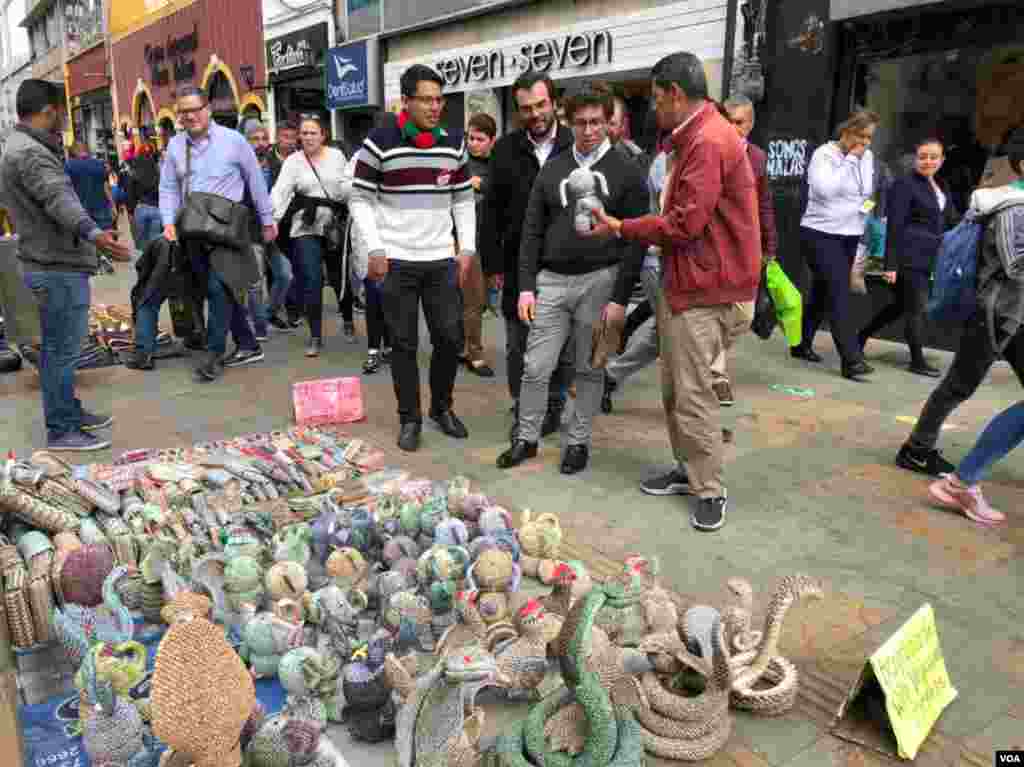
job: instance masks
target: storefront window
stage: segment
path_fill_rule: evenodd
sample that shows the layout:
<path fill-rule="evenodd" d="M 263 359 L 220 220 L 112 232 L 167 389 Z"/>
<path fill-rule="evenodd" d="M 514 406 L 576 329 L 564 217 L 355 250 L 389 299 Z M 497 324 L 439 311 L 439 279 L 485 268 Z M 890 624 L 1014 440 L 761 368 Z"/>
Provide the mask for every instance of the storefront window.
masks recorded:
<path fill-rule="evenodd" d="M 1024 83 L 1024 54 L 1015 63 L 992 60 L 998 53 L 988 49 L 972 48 L 935 52 L 864 62 L 860 65 L 854 88 L 854 100 L 881 115 L 881 122 L 873 148 L 895 173 L 910 172 L 914 141 L 935 135 L 946 143 L 947 162 L 939 175 L 949 184 L 957 209 L 964 210 L 971 192 L 980 179 L 990 150 L 1001 142 L 1004 132 L 992 124 L 999 119 L 1005 129 L 1024 122 L 1024 102 L 1019 96 L 995 107 L 987 107 L 999 86 L 995 78 L 1011 75 L 1015 66 Z"/>
<path fill-rule="evenodd" d="M 381 29 L 381 11 L 380 6 L 381 0 L 347 0 L 348 32 L 348 39 L 352 40 L 379 33 Z"/>

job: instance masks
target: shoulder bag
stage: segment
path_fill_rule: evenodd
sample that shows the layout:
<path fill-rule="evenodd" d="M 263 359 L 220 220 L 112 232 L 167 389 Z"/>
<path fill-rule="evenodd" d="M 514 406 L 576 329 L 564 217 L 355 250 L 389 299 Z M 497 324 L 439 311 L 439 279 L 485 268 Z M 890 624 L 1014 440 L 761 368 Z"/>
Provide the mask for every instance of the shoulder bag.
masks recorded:
<path fill-rule="evenodd" d="M 186 142 L 186 162 L 184 203 L 177 217 L 176 228 L 180 240 L 197 240 L 238 250 L 246 246 L 250 240 L 249 234 L 250 216 L 248 207 L 216 194 L 190 191 L 191 179 L 191 144 Z"/>
<path fill-rule="evenodd" d="M 342 203 L 334 200 L 329 193 L 317 170 L 315 165 L 304 151 L 300 150 L 314 174 L 324 193 L 325 198 L 332 203 L 332 222 L 326 227 L 324 235 L 331 250 L 339 250 L 345 242 L 346 224 L 347 217 L 341 214 Z"/>

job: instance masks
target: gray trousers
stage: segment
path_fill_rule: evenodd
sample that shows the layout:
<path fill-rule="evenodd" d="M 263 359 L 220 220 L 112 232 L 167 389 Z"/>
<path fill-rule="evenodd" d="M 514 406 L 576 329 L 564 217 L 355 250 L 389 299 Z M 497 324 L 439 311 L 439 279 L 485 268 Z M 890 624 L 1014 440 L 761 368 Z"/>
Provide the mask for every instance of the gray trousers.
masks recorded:
<path fill-rule="evenodd" d="M 595 324 L 601 321 L 602 310 L 611 298 L 618 274 L 618 267 L 614 266 L 582 275 L 563 275 L 545 270 L 537 275 L 536 315 L 528 335 L 520 404 L 520 423 L 519 438 L 528 442 L 539 442 L 543 420 L 547 410 L 549 381 L 567 341 L 571 341 L 575 357 L 577 394 L 568 431 L 568 444 L 589 446 L 592 433 L 592 420 L 598 409 L 603 391 L 603 370 L 591 368 L 590 362 Z"/>
<path fill-rule="evenodd" d="M 651 266 L 645 266 L 641 274 L 641 280 L 647 299 L 655 313 L 633 332 L 628 341 L 624 352 L 608 362 L 606 369 L 607 378 L 620 385 L 629 377 L 656 361 L 659 355 L 656 309 L 661 293 L 660 261 Z"/>

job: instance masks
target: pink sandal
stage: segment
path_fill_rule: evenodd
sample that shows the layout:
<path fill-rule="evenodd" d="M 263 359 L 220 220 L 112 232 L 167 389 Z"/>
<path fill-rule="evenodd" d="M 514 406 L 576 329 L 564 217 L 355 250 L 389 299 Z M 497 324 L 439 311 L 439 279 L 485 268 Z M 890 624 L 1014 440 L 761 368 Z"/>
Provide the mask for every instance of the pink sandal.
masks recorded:
<path fill-rule="evenodd" d="M 945 508 L 960 512 L 973 521 L 989 527 L 995 526 L 1004 522 L 1006 518 L 1004 514 L 992 508 L 984 497 L 979 485 L 965 486 L 956 476 L 951 474 L 929 485 L 929 493 L 932 499 Z"/>

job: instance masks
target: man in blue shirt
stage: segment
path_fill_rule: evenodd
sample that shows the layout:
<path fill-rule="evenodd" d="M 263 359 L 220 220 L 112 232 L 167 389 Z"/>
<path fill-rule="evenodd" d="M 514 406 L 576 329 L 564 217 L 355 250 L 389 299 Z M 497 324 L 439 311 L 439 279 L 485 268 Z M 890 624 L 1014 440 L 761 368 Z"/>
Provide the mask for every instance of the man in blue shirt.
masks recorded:
<path fill-rule="evenodd" d="M 83 206 L 95 223 L 104 231 L 114 230 L 113 200 L 106 165 L 103 161 L 90 156 L 87 147 L 80 143 L 74 143 L 70 151 L 70 159 L 65 162 L 65 170 Z"/>
<path fill-rule="evenodd" d="M 160 207 L 165 239 L 177 242 L 176 219 L 185 201 L 186 192 L 205 192 L 241 203 L 248 192 L 261 224 L 264 242 L 272 242 L 277 236 L 272 207 L 262 169 L 251 146 L 241 134 L 213 123 L 207 96 L 202 89 L 189 86 L 178 91 L 177 112 L 184 130 L 171 139 L 165 154 L 160 181 Z M 190 254 L 192 267 L 206 283 L 208 304 L 207 341 L 209 357 L 196 371 L 201 380 L 212 381 L 219 379 L 225 367 L 235 367 L 264 360 L 264 353 L 255 338 L 244 305 L 244 298 L 258 274 L 251 275 L 244 260 L 251 255 L 247 243 L 242 243 L 236 261 L 222 258 L 220 253 L 201 244 Z M 226 339 L 229 326 L 237 345 L 235 352 L 226 358 Z M 211 264 L 213 254 L 218 256 L 216 268 Z"/>

